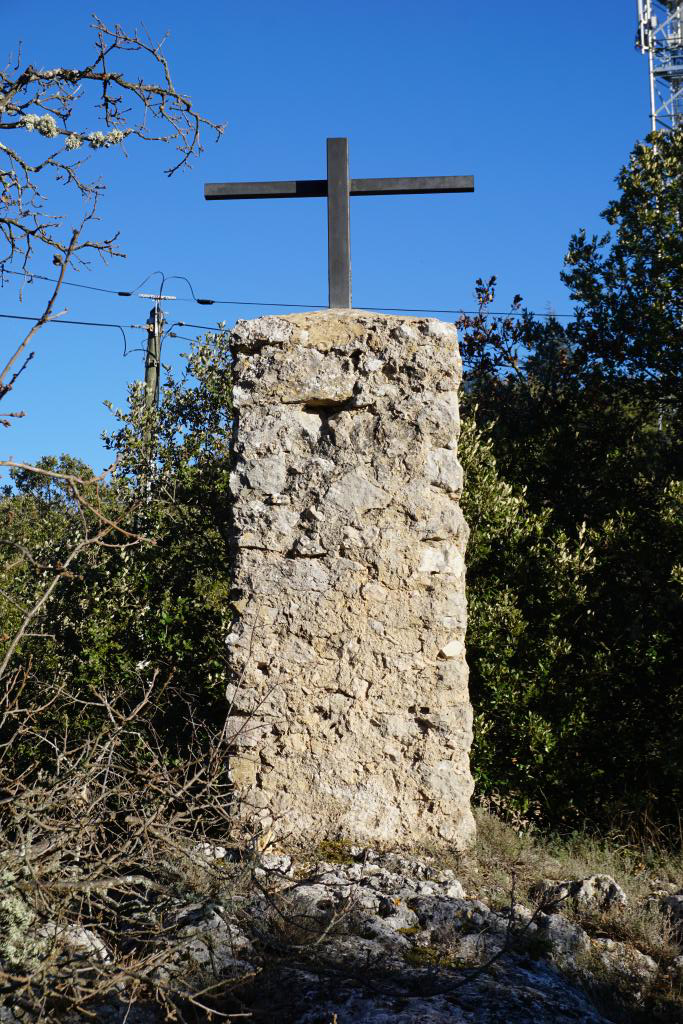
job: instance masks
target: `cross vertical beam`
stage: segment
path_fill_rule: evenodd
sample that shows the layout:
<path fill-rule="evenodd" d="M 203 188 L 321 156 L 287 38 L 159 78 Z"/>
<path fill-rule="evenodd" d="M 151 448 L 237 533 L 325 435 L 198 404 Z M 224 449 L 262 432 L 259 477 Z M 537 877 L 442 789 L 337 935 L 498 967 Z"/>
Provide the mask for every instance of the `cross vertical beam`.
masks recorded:
<path fill-rule="evenodd" d="M 328 257 L 329 301 L 330 308 L 351 308 L 350 218 L 349 203 L 350 192 L 348 138 L 327 138 Z"/>

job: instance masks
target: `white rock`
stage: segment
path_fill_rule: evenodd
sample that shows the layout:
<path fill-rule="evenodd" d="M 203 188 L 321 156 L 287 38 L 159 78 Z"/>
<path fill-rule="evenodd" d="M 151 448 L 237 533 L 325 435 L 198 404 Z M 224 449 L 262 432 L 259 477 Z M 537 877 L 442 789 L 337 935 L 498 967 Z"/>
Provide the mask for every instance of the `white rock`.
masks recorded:
<path fill-rule="evenodd" d="M 674 928 L 674 932 L 679 939 L 683 939 L 683 891 L 670 894 L 663 897 L 660 902 L 660 906 L 663 911 L 670 919 Z"/>
<path fill-rule="evenodd" d="M 95 959 L 101 962 L 105 963 L 111 960 L 111 955 L 105 942 L 91 929 L 76 925 L 60 925 L 54 922 L 48 922 L 38 930 L 42 937 L 76 955 Z"/>
<path fill-rule="evenodd" d="M 206 843 L 199 844 L 199 846 L 197 851 L 200 857 L 208 861 L 213 861 L 225 859 L 228 853 L 227 847 Z"/>
<path fill-rule="evenodd" d="M 464 641 L 458 639 L 454 639 L 442 647 L 439 651 L 440 656 L 448 660 L 464 657 L 465 651 Z"/>
<path fill-rule="evenodd" d="M 563 904 L 578 906 L 589 906 L 601 910 L 607 910 L 626 905 L 627 897 L 623 890 L 610 875 L 595 875 L 587 878 L 557 882 L 545 880 L 532 887 L 531 895 L 538 903 L 553 909 L 561 909 Z"/>

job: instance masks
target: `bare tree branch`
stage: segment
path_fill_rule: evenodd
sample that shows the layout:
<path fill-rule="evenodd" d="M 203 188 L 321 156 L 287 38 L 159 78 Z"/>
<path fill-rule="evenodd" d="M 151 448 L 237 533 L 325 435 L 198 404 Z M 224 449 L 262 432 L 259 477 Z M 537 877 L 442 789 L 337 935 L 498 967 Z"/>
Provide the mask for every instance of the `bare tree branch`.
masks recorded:
<path fill-rule="evenodd" d="M 120 148 L 127 142 L 157 142 L 172 146 L 178 156 L 165 171 L 169 175 L 190 165 L 191 160 L 202 152 L 201 132 L 210 128 L 219 138 L 224 128 L 198 113 L 190 98 L 176 89 L 163 48 L 166 37 L 156 44 L 145 34 L 129 33 L 117 24 L 111 29 L 95 16 L 95 56 L 91 63 L 79 68 L 54 67 L 41 70 L 30 64 L 21 69 L 16 64 L 0 70 L 0 131 L 8 141 L 0 141 L 0 269 L 17 261 L 28 274 L 34 256 L 46 253 L 59 268 L 58 281 L 41 317 L 17 346 L 0 374 L 0 402 L 11 390 L 33 356 L 33 352 L 11 377 L 9 372 L 40 328 L 56 315 L 52 311 L 68 266 L 86 266 L 89 253 L 104 258 L 122 255 L 115 246 L 118 235 L 102 238 L 93 233 L 97 202 L 106 187 L 102 179 L 85 177 L 85 166 L 98 151 Z M 63 214 L 58 213 L 63 201 L 53 190 L 53 185 L 70 190 L 82 199 L 86 209 L 77 228 L 71 228 Z M 23 412 L 7 412 L 0 421 L 5 427 Z M 146 68 L 152 73 L 148 79 L 144 74 Z"/>
<path fill-rule="evenodd" d="M 208 128 L 220 137 L 224 127 L 198 113 L 189 97 L 175 88 L 163 49 L 166 37 L 156 44 L 136 31 L 128 33 L 119 24 L 110 29 L 97 16 L 93 23 L 95 38 L 95 59 L 85 67 L 39 69 L 30 64 L 23 69 L 9 68 L 0 71 L 0 131 L 17 135 L 17 144 L 0 143 L 0 184 L 3 198 L 0 210 L 0 232 L 8 249 L 0 257 L 0 265 L 22 256 L 25 268 L 37 242 L 65 255 L 65 243 L 60 240 L 58 231 L 63 219 L 47 208 L 48 199 L 42 191 L 43 177 L 72 186 L 89 203 L 105 188 L 101 180 L 86 180 L 82 175 L 84 147 L 92 152 L 119 146 L 133 139 L 174 145 L 178 157 L 165 171 L 170 177 L 202 152 L 201 131 Z M 86 126 L 77 117 L 85 107 L 106 130 Z M 147 80 L 137 73 L 141 60 L 160 76 L 158 81 Z M 130 63 L 133 54 L 135 77 L 111 66 L 113 59 Z M 40 154 L 40 140 L 56 143 L 47 154 Z M 83 245 L 95 248 L 104 245 L 93 238 Z M 150 131 L 150 122 L 159 124 L 159 131 Z"/>

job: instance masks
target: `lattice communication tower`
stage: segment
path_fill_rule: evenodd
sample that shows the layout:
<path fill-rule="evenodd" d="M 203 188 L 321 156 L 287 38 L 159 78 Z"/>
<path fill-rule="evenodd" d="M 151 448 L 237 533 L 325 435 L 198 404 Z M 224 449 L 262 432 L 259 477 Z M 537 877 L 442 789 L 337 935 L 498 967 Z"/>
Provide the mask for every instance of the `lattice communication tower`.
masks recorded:
<path fill-rule="evenodd" d="M 670 130 L 678 127 L 683 128 L 683 0 L 637 0 L 638 24 L 637 47 L 648 56 L 652 130 Z"/>

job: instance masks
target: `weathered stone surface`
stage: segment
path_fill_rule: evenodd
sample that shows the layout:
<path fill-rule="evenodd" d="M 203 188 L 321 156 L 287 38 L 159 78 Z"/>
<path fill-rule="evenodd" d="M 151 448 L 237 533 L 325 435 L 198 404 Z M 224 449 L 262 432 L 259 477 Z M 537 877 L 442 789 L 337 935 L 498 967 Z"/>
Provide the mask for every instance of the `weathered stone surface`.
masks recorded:
<path fill-rule="evenodd" d="M 362 851 L 352 864 L 317 863 L 311 877 L 289 882 L 272 874 L 268 897 L 251 910 L 252 927 L 265 929 L 283 919 L 291 926 L 311 930 L 309 951 L 298 945 L 299 956 L 264 960 L 250 1009 L 289 1024 L 313 1024 L 337 1020 L 351 1024 L 433 1022 L 437 1024 L 502 1024 L 609 1024 L 579 985 L 582 980 L 590 987 L 594 980 L 589 971 L 577 968 L 577 959 L 591 953 L 591 940 L 582 929 L 558 915 L 533 914 L 529 909 L 515 904 L 514 913 L 493 910 L 479 900 L 466 898 L 461 886 L 456 897 L 448 891 L 457 881 L 450 872 L 435 870 L 428 861 Z M 635 987 L 650 984 L 650 960 L 622 943 L 598 943 L 594 963 L 601 973 L 616 971 Z"/>
<path fill-rule="evenodd" d="M 660 905 L 662 910 L 670 919 L 672 923 L 674 933 L 678 940 L 683 940 L 683 890 L 664 896 L 661 901 Z"/>
<path fill-rule="evenodd" d="M 84 979 L 95 969 L 109 995 L 87 1005 L 98 1024 L 158 1024 L 168 1020 L 171 1004 L 189 1010 L 185 996 L 223 1013 L 249 1013 L 249 1020 L 287 1024 L 383 1024 L 429 1022 L 444 1024 L 609 1024 L 610 1020 L 660 1020 L 660 1013 L 648 1014 L 650 995 L 668 991 L 683 978 L 683 957 L 657 962 L 632 943 L 592 936 L 561 913 L 548 914 L 513 902 L 497 909 L 465 892 L 452 870 L 440 867 L 437 859 L 338 845 L 337 853 L 346 863 L 296 858 L 269 850 L 245 863 L 239 850 L 213 855 L 220 848 L 198 843 L 196 865 L 207 864 L 207 874 L 194 877 L 199 889 L 142 906 L 140 919 L 133 910 L 131 935 L 139 934 L 147 965 L 131 972 L 129 950 L 104 929 L 101 937 L 95 927 L 49 925 L 46 934 L 60 937 L 62 972 L 76 968 Z M 29 1019 L 18 993 L 6 993 L 0 1014 L 2 1024 L 19 1024 Z M 59 1024 L 78 1024 L 78 1013 L 59 1013 Z M 152 999 L 150 984 L 140 987 L 145 974 L 157 994 Z M 151 956 L 150 936 L 156 936 L 159 943 Z M 671 1022 L 679 1004 L 671 1003 Z M 2 971 L 11 966 L 0 957 Z"/>
<path fill-rule="evenodd" d="M 230 736 L 236 750 L 230 766 L 247 827 L 307 841 L 316 836 L 341 835 L 358 842 L 466 845 L 473 835 L 469 757 L 471 721 L 464 642 L 465 631 L 464 554 L 468 531 L 458 503 L 463 477 L 457 457 L 459 360 L 455 328 L 442 322 L 337 310 L 241 322 L 235 327 L 236 373 L 234 396 L 237 428 L 232 486 L 235 518 L 234 605 L 240 614 L 229 639 L 233 673 Z"/>
<path fill-rule="evenodd" d="M 567 904 L 571 907 L 592 907 L 597 910 L 606 911 L 627 905 L 627 897 L 623 890 L 611 876 L 602 874 L 579 879 L 556 882 L 546 879 L 536 884 L 530 891 L 530 896 L 547 909 L 562 909 L 562 904 Z"/>

